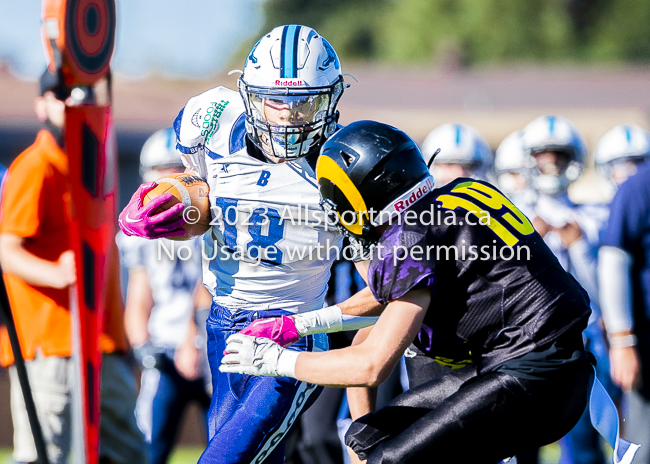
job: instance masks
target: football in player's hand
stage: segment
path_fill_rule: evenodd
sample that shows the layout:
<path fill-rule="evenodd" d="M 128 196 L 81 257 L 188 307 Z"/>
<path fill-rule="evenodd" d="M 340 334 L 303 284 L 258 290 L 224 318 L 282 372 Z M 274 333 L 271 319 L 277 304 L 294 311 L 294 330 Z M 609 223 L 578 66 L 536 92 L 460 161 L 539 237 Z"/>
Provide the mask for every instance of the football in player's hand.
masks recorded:
<path fill-rule="evenodd" d="M 168 175 L 155 181 L 156 187 L 148 192 L 143 199 L 143 205 L 160 195 L 168 192 L 172 194 L 172 198 L 153 212 L 159 213 L 181 202 L 185 207 L 182 214 L 185 221 L 183 228 L 186 232 L 185 236 L 169 238 L 173 240 L 183 240 L 203 234 L 209 230 L 211 219 L 208 194 L 209 190 L 208 184 L 200 177 L 182 173 Z"/>

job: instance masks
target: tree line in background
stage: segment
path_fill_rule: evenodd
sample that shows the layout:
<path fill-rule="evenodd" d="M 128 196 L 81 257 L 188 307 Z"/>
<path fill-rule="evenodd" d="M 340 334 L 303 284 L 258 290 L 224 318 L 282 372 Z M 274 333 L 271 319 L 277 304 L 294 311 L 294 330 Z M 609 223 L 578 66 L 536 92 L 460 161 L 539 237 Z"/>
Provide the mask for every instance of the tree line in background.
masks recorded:
<path fill-rule="evenodd" d="M 264 3 L 266 31 L 283 24 L 303 24 L 313 27 L 331 41 L 341 58 L 398 63 L 440 64 L 449 61 L 466 65 L 515 62 L 650 62 L 650 0 L 268 0 Z"/>

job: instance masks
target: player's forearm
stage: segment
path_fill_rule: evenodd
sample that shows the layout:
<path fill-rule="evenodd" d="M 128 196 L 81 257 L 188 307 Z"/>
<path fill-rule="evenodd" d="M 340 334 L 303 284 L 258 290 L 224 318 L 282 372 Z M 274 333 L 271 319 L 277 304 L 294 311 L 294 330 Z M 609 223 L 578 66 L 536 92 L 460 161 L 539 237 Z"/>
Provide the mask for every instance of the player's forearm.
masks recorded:
<path fill-rule="evenodd" d="M 630 334 L 634 326 L 631 297 L 631 285 L 630 274 L 632 266 L 632 257 L 622 249 L 609 246 L 599 248 L 599 255 L 598 274 L 600 289 L 600 306 L 607 332 L 611 336 L 615 334 Z"/>
<path fill-rule="evenodd" d="M 390 303 L 374 327 L 363 334 L 368 336 L 361 343 L 343 349 L 317 353 L 302 353 L 297 356 L 294 372 L 296 378 L 311 383 L 332 386 L 376 387 L 387 378 L 406 348 L 413 340 L 423 320 L 430 301 L 430 292 L 426 289 L 410 292 L 399 300 Z"/>
<path fill-rule="evenodd" d="M 336 304 L 341 310 L 342 314 L 352 316 L 364 316 L 368 317 L 377 316 L 381 314 L 385 307 L 376 301 L 369 288 L 367 286 L 343 302 Z"/>
<path fill-rule="evenodd" d="M 138 346 L 144 344 L 149 339 L 148 328 L 148 318 L 134 308 L 127 305 L 125 309 L 124 317 L 125 331 L 128 341 L 131 346 Z"/>
<path fill-rule="evenodd" d="M 390 369 L 386 365 L 386 363 L 370 352 L 361 347 L 349 347 L 344 349 L 325 352 L 302 352 L 297 358 L 295 366 L 295 378 L 307 382 L 325 386 L 340 387 L 352 386 L 357 387 L 375 387 L 382 383 L 390 373 Z"/>
<path fill-rule="evenodd" d="M 346 390 L 350 413 L 352 420 L 355 420 L 364 415 L 375 411 L 377 394 L 377 388 L 365 387 L 351 387 Z M 366 340 L 372 328 L 366 328 L 358 331 L 353 340 L 352 346 L 358 345 L 362 343 Z"/>
<path fill-rule="evenodd" d="M 351 419 L 355 420 L 371 412 L 374 412 L 376 408 L 377 388 L 373 387 L 351 387 L 346 389 L 346 392 L 349 406 Z"/>
<path fill-rule="evenodd" d="M 59 288 L 64 288 L 61 274 L 56 261 L 49 261 L 41 258 L 26 250 L 22 245 L 24 238 L 9 234 L 2 234 L 0 237 L 0 262 L 4 271 L 13 274 L 31 285 L 44 287 Z"/>
<path fill-rule="evenodd" d="M 124 318 L 125 330 L 129 343 L 133 346 L 138 346 L 143 344 L 149 339 L 148 327 L 148 323 L 153 305 L 153 299 L 147 271 L 143 268 L 137 268 L 129 270 L 129 282 L 127 291 Z"/>

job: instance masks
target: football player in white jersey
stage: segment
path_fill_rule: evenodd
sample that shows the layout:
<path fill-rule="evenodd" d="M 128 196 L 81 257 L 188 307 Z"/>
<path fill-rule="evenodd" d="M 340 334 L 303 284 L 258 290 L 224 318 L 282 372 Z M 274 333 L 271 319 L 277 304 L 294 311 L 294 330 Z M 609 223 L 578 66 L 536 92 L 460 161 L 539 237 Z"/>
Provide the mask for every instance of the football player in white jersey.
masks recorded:
<path fill-rule="evenodd" d="M 492 168 L 492 152 L 486 140 L 477 130 L 468 125 L 457 123 L 447 123 L 433 129 L 427 136 L 422 145 L 422 154 L 433 176 L 437 186 L 442 186 L 459 177 L 469 177 L 487 181 Z"/>
<path fill-rule="evenodd" d="M 241 375 L 220 373 L 217 368 L 223 355 L 226 338 L 261 318 L 309 312 L 323 307 L 331 263 L 335 260 L 342 240 L 336 228 L 328 225 L 321 207 L 314 167 L 320 146 L 337 128 L 337 105 L 345 87 L 340 62 L 332 46 L 312 28 L 296 25 L 277 27 L 261 38 L 250 52 L 238 83 L 239 93 L 223 87 L 214 88 L 189 100 L 174 122 L 178 149 L 188 172 L 198 174 L 208 182 L 213 226 L 204 236 L 204 253 L 210 264 L 204 268 L 204 284 L 212 294 L 213 306 L 207 323 L 209 356 L 214 392 L 208 419 L 209 443 L 199 463 L 282 463 L 284 454 L 282 439 L 299 415 L 317 396 L 317 386 L 287 378 L 252 378 Z M 169 194 L 163 194 L 143 207 L 141 199 L 153 184 L 143 184 L 120 216 L 120 224 L 125 233 L 149 238 L 184 235 L 180 203 L 156 215 L 153 211 L 169 199 Z M 367 289 L 345 304 L 332 307 L 332 324 L 346 320 L 340 313 L 354 314 L 355 308 L 379 306 Z M 328 342 L 325 333 L 304 336 L 291 350 L 327 350 Z"/>
<path fill-rule="evenodd" d="M 140 391 L 136 407 L 137 422 L 149 445 L 149 463 L 154 464 L 166 464 L 175 441 L 182 416 L 187 406 L 194 401 L 198 402 L 206 418 L 210 400 L 207 389 L 209 380 L 204 330 L 195 323 L 195 315 L 201 318 L 196 310 L 210 307 L 210 296 L 205 288 L 200 285 L 202 273 L 201 266 L 200 239 L 194 239 L 184 245 L 191 247 L 192 253 L 181 252 L 174 242 L 164 239 L 154 241 L 119 233 L 117 238 L 122 264 L 128 271 L 129 276 L 125 309 L 125 329 L 135 356 L 143 368 Z M 140 174 L 146 182 L 174 173 L 182 172 L 184 168 L 175 149 L 176 139 L 173 129 L 169 128 L 155 132 L 144 144 L 140 158 Z"/>
<path fill-rule="evenodd" d="M 601 205 L 576 205 L 569 199 L 568 187 L 581 173 L 586 153 L 586 144 L 581 134 L 572 122 L 560 116 L 549 115 L 536 118 L 523 129 L 521 135 L 524 150 L 532 159 L 533 168 L 528 170 L 533 188 L 538 194 L 532 210 L 533 224 L 565 269 L 576 278 L 588 293 L 591 300 L 592 314 L 584 334 L 586 348 L 594 354 L 598 360 L 597 373 L 599 379 L 614 399 L 620 394 L 610 381 L 608 357 L 600 322 L 597 281 L 597 251 L 599 231 L 607 216 L 606 209 Z M 604 458 L 595 433 L 589 422 L 588 414 L 586 411 L 578 424 L 561 442 L 562 449 L 568 462 L 591 464 L 602 462 Z"/>

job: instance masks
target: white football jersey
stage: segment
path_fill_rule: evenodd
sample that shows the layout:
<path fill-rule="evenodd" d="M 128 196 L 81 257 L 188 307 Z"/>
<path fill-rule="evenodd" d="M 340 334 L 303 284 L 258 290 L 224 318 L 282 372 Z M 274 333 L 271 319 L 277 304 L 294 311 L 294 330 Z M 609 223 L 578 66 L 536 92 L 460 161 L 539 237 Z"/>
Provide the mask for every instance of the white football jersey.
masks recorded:
<path fill-rule="evenodd" d="M 592 314 L 590 322 L 595 321 L 600 313 L 598 302 L 597 267 L 597 254 L 599 239 L 599 231 L 607 218 L 607 208 L 602 205 L 577 205 L 571 202 L 566 194 L 553 197 L 546 195 L 540 195 L 534 207 L 534 213 L 552 227 L 560 228 L 567 223 L 575 221 L 580 227 L 582 232 L 582 240 L 577 241 L 569 249 L 564 245 L 558 233 L 554 231 L 550 231 L 545 235 L 544 240 L 565 270 L 574 276 L 587 292 L 591 300 Z"/>
<path fill-rule="evenodd" d="M 325 223 L 325 215 L 319 205 L 320 197 L 314 170 L 306 158 L 277 164 L 255 158 L 247 152 L 244 106 L 239 93 L 222 87 L 217 87 L 191 99 L 174 122 L 178 142 L 177 147 L 186 166 L 198 172 L 209 183 L 212 227 L 204 236 L 204 254 L 210 263 L 204 271 L 204 282 L 216 303 L 233 311 L 282 309 L 292 312 L 309 311 L 323 306 L 331 264 L 337 257 L 342 239 L 334 227 Z"/>
<path fill-rule="evenodd" d="M 127 236 L 120 231 L 116 238 L 121 257 L 121 263 L 127 270 L 143 268 L 147 271 L 154 304 L 148 323 L 149 339 L 154 347 L 177 349 L 185 339 L 190 322 L 193 321 L 194 294 L 201 279 L 202 268 L 199 238 L 184 242 L 172 241 L 166 239 L 150 240 L 133 236 Z"/>

